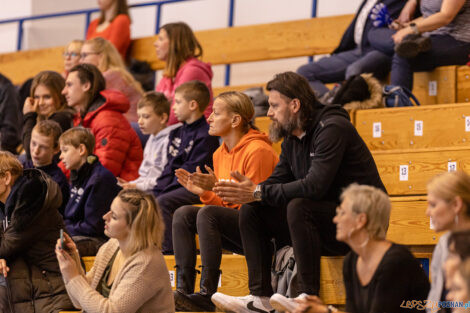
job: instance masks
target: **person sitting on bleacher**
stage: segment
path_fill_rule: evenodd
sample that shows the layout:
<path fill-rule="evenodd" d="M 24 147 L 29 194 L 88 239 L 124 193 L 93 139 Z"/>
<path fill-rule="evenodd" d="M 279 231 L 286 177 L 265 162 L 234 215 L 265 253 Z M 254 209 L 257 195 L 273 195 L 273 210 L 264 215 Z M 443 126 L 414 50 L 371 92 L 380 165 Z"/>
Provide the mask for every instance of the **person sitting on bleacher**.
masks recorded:
<path fill-rule="evenodd" d="M 106 89 L 113 89 L 121 91 L 128 99 L 130 104 L 130 108 L 124 115 L 128 120 L 130 122 L 137 122 L 137 104 L 143 95 L 143 90 L 140 84 L 127 70 L 125 64 L 116 48 L 107 40 L 101 37 L 98 37 L 85 41 L 81 49 L 80 58 L 80 63 L 87 63 L 95 65 L 102 73 L 106 83 Z"/>
<path fill-rule="evenodd" d="M 455 306 L 452 310 L 453 313 L 468 313 L 468 303 L 470 303 L 470 260 L 468 257 L 459 265 L 454 274 L 451 278 L 451 288 L 447 296 L 446 300 L 451 301 Z"/>
<path fill-rule="evenodd" d="M 163 244 L 163 253 L 168 254 L 173 254 L 172 233 L 172 222 L 173 214 L 180 206 L 199 203 L 199 197 L 182 186 L 175 175 L 175 170 L 179 169 L 183 169 L 191 173 L 195 171 L 198 166 L 202 167 L 206 165 L 212 168 L 212 155 L 219 145 L 218 138 L 208 135 L 209 126 L 203 114 L 204 111 L 210 101 L 210 93 L 208 88 L 203 82 L 197 81 L 191 81 L 183 84 L 178 87 L 175 92 L 173 108 L 174 113 L 178 120 L 182 122 L 182 126 L 178 127 L 171 131 L 169 135 L 168 154 L 168 161 L 153 190 L 161 209 L 166 229 Z"/>
<path fill-rule="evenodd" d="M 139 116 L 138 124 L 141 131 L 144 135 L 151 135 L 146 143 L 144 151 L 144 159 L 139 169 L 139 177 L 135 180 L 129 182 L 118 177 L 118 181 L 121 187 L 126 188 L 136 188 L 145 191 L 152 191 L 156 183 L 168 161 L 168 156 L 169 132 L 182 125 L 180 123 L 167 126 L 168 119 L 170 112 L 170 104 L 167 98 L 161 92 L 147 92 L 138 103 L 137 112 Z"/>
<path fill-rule="evenodd" d="M 317 61 L 303 65 L 296 71 L 307 79 L 318 97 L 320 97 L 328 91 L 328 88 L 323 84 L 328 83 L 340 82 L 347 79 L 352 76 L 363 73 L 372 73 L 379 78 L 385 77 L 389 71 L 391 58 L 373 49 L 370 44 L 368 37 L 368 33 L 374 28 L 373 21 L 370 17 L 371 9 L 378 3 L 382 3 L 386 5 L 392 19 L 396 19 L 404 5 L 404 0 L 363 0 L 353 20 L 345 32 L 338 47 L 334 50 L 330 56 L 324 57 Z"/>
<path fill-rule="evenodd" d="M 165 68 L 162 76 L 156 87 L 156 91 L 164 93 L 171 103 L 172 108 L 174 104 L 175 89 L 180 85 L 188 81 L 197 80 L 205 83 L 209 90 L 210 94 L 210 101 L 204 112 L 206 118 L 210 115 L 212 108 L 213 96 L 211 83 L 213 75 L 211 65 L 200 60 L 203 54 L 203 50 L 195 35 L 189 26 L 181 21 L 176 23 L 169 23 L 162 26 L 154 44 L 158 59 L 165 62 Z M 178 120 L 171 109 L 168 125 L 177 124 Z"/>
<path fill-rule="evenodd" d="M 225 201 L 233 203 L 246 203 L 241 207 L 239 223 L 244 253 L 246 257 L 248 268 L 250 296 L 238 298 L 217 293 L 211 298 L 217 305 L 228 310 L 250 310 L 259 312 L 270 311 L 269 298 L 273 292 L 271 284 L 271 266 L 273 251 L 270 238 L 275 238 L 277 248 L 292 244 L 298 269 L 298 292 L 318 296 L 320 285 L 320 255 L 344 255 L 348 249 L 346 245 L 335 240 L 335 228 L 332 222 L 342 189 L 354 182 L 372 185 L 385 190 L 374 161 L 370 152 L 352 124 L 346 111 L 339 106 L 324 106 L 318 102 L 306 79 L 294 72 L 284 72 L 276 75 L 267 85 L 270 107 L 267 115 L 271 118 L 270 136 L 274 142 L 284 138 L 280 160 L 271 176 L 265 181 L 257 185 L 241 175 L 235 173 L 234 177 L 238 182 L 216 182 L 214 192 Z"/>
<path fill-rule="evenodd" d="M 209 134 L 213 136 L 220 136 L 223 142 L 213 155 L 214 172 L 207 166 L 208 174 L 204 174 L 198 169 L 194 174 L 182 169 L 175 170 L 178 180 L 186 189 L 199 196 L 204 207 L 187 205 L 176 210 L 173 220 L 173 238 L 177 275 L 175 297 L 176 309 L 182 311 L 214 311 L 215 308 L 211 301 L 211 297 L 217 290 L 219 279 L 222 249 L 226 249 L 239 254 L 244 254 L 239 229 L 239 211 L 240 205 L 225 201 L 216 195 L 212 190 L 216 181 L 231 180 L 231 172 L 237 172 L 247 177 L 257 184 L 268 178 L 271 174 L 279 159 L 267 136 L 254 128 L 251 123 L 254 113 L 254 107 L 249 97 L 242 93 L 236 92 L 225 92 L 218 96 L 214 102 L 213 111 L 209 118 Z M 195 239 L 195 233 L 199 234 L 199 241 L 202 266 L 200 289 L 199 293 L 194 293 L 196 252 Z"/>
<path fill-rule="evenodd" d="M 62 133 L 60 125 L 56 122 L 52 120 L 44 120 L 36 124 L 32 131 L 30 143 L 31 160 L 26 160 L 23 164 L 24 169 L 35 168 L 42 170 L 52 178 L 60 187 L 62 196 L 62 203 L 59 209 L 60 213 L 63 215 L 70 196 L 70 187 L 67 178 L 58 166 L 54 156 L 60 152 L 59 139 Z"/>
<path fill-rule="evenodd" d="M 0 132 L 1 136 L 0 141 L 0 150 L 4 150 L 16 154 L 17 152 L 17 148 L 21 142 L 21 128 L 22 118 L 21 109 L 19 103 L 19 95 L 15 87 L 9 79 L 0 73 Z"/>
<path fill-rule="evenodd" d="M 336 238 L 348 244 L 352 251 L 345 257 L 343 265 L 343 276 L 346 293 L 346 312 L 353 313 L 404 312 L 422 312 L 417 306 L 409 309 L 403 306 L 403 302 L 418 300 L 422 302 L 429 290 L 429 279 L 420 264 L 406 247 L 386 240 L 386 235 L 389 224 L 391 205 L 389 198 L 382 190 L 371 186 L 352 184 L 341 193 L 341 204 L 336 210 L 336 215 L 333 221 L 336 225 Z M 270 300 L 278 311 L 289 311 L 293 313 L 310 313 L 339 312 L 336 308 L 324 305 L 318 296 L 301 295 L 295 300 L 289 299 L 279 295 L 274 295 Z"/>
<path fill-rule="evenodd" d="M 65 80 L 59 73 L 52 71 L 44 71 L 39 73 L 33 78 L 29 96 L 25 101 L 23 107 L 23 147 L 26 153 L 26 158 L 31 161 L 30 143 L 32 134 L 32 130 L 39 121 L 46 120 L 51 120 L 57 122 L 61 128 L 61 132 L 65 131 L 72 127 L 73 121 L 74 110 L 68 107 L 65 97 L 61 93 L 65 85 Z"/>
<path fill-rule="evenodd" d="M 62 75 L 66 80 L 67 77 L 69 72 L 72 68 L 80 63 L 80 56 L 81 48 L 83 45 L 84 40 L 72 40 L 66 47 L 65 51 L 63 52 L 64 64 L 64 71 Z"/>
<path fill-rule="evenodd" d="M 61 135 L 60 140 L 61 159 L 67 169 L 71 171 L 71 189 L 70 198 L 65 208 L 64 215 L 64 219 L 67 231 L 76 243 L 82 256 L 94 256 L 105 239 L 104 232 L 104 224 L 102 217 L 108 210 L 113 200 L 121 188 L 117 185 L 117 181 L 113 174 L 102 165 L 97 156 L 91 153 L 94 151 L 95 139 L 90 130 L 82 127 L 77 127 L 68 130 Z"/>
<path fill-rule="evenodd" d="M 138 170 L 143 157 L 142 146 L 137 135 L 123 115 L 129 108 L 129 101 L 122 93 L 116 90 L 105 90 L 105 80 L 98 68 L 90 64 L 79 64 L 71 69 L 66 81 L 65 87 L 62 92 L 65 96 L 69 106 L 76 108 L 78 112 L 74 119 L 74 125 L 90 128 L 96 140 L 95 150 L 87 152 L 96 154 L 102 164 L 116 176 L 128 180 L 132 180 L 138 178 Z"/>
<path fill-rule="evenodd" d="M 449 255 L 448 241 L 451 231 L 461 230 L 465 229 L 470 230 L 470 176 L 461 170 L 457 172 L 447 172 L 433 178 L 428 184 L 428 208 L 426 213 L 430 218 L 436 232 L 448 231 L 441 236 L 433 252 L 431 267 L 432 282 L 431 289 L 428 296 L 428 300 L 433 301 L 444 301 L 447 291 L 445 285 L 446 279 L 443 266 Z"/>
<path fill-rule="evenodd" d="M 73 241 L 65 234 L 64 247 L 57 239 L 56 253 L 67 291 L 75 306 L 88 313 L 167 313 L 174 312 L 174 303 L 171 288 L 169 275 L 161 249 L 161 245 L 164 227 L 160 211 L 157 203 L 152 195 L 136 189 L 126 189 L 121 191 L 113 201 L 110 210 L 103 217 L 105 223 L 104 232 L 110 239 L 99 250 L 91 270 L 85 274 L 80 264 L 80 256 Z"/>
<path fill-rule="evenodd" d="M 54 247 L 59 234 L 59 230 L 64 227 L 63 219 L 59 212 L 59 208 L 61 204 L 61 192 L 57 184 L 47 175 L 36 169 L 28 169 L 24 170 L 19 162 L 10 152 L 0 151 L 0 217 L 2 221 L 0 243 L 0 294 L 0 312 L 19 312 L 23 313 L 44 312 L 57 312 L 73 308 L 72 304 L 68 298 L 60 272 L 58 263 L 54 255 Z"/>
<path fill-rule="evenodd" d="M 467 63 L 470 49 L 470 0 L 407 0 L 416 8 L 419 3 L 422 16 L 402 25 L 397 25 L 396 30 L 384 28 L 375 30 L 370 33 L 369 40 L 373 48 L 393 57 L 391 72 L 390 84 L 405 87 L 412 91 L 413 83 L 413 72 L 422 71 L 429 71 L 439 66 L 452 65 L 463 65 Z"/>
<path fill-rule="evenodd" d="M 107 1 L 97 0 L 100 10 L 100 17 L 92 20 L 88 26 L 86 37 L 87 40 L 98 37 L 104 38 L 110 41 L 114 45 L 121 55 L 123 61 L 125 61 L 127 56 L 127 52 L 131 42 L 131 31 L 130 26 L 131 22 L 128 9 L 127 0 L 105 0 Z"/>

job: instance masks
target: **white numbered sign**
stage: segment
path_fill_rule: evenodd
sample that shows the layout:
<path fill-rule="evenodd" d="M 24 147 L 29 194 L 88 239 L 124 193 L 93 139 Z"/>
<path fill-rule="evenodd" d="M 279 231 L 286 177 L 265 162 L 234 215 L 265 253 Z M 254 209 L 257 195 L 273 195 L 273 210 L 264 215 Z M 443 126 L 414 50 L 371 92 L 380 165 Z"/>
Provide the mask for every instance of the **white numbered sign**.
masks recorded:
<path fill-rule="evenodd" d="M 423 121 L 421 121 L 415 120 L 414 135 L 417 136 L 423 136 Z"/>
<path fill-rule="evenodd" d="M 399 180 L 402 181 L 408 181 L 408 165 L 400 165 L 399 172 Z"/>
<path fill-rule="evenodd" d="M 170 278 L 171 287 L 175 287 L 176 283 L 175 285 L 175 271 L 173 270 L 169 270 L 169 274 Z"/>
<path fill-rule="evenodd" d="M 465 119 L 465 130 L 466 132 L 470 132 L 470 116 L 466 116 Z"/>
<path fill-rule="evenodd" d="M 381 124 L 381 122 L 374 122 L 373 125 L 373 138 L 380 138 L 382 133 Z"/>
<path fill-rule="evenodd" d="M 437 94 L 437 81 L 429 81 L 428 87 L 429 91 L 429 96 L 436 96 Z"/>
<path fill-rule="evenodd" d="M 457 162 L 448 162 L 448 172 L 453 172 L 457 170 Z"/>

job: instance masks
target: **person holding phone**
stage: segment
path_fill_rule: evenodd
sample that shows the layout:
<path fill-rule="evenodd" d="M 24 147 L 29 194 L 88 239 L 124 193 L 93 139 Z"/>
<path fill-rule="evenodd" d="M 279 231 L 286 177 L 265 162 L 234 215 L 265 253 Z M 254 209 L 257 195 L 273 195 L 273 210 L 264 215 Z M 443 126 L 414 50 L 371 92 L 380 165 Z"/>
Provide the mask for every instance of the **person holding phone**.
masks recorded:
<path fill-rule="evenodd" d="M 144 192 L 137 189 L 125 189 L 120 192 L 111 205 L 111 210 L 103 216 L 105 223 L 105 234 L 111 239 L 99 249 L 92 269 L 85 275 L 80 263 L 80 257 L 75 244 L 68 235 L 64 233 L 64 248 L 62 248 L 60 239 L 57 240 L 56 253 L 67 291 L 75 307 L 79 308 L 89 313 L 123 312 L 174 312 L 173 298 L 168 271 L 161 250 L 164 226 L 158 205 L 153 195 Z"/>

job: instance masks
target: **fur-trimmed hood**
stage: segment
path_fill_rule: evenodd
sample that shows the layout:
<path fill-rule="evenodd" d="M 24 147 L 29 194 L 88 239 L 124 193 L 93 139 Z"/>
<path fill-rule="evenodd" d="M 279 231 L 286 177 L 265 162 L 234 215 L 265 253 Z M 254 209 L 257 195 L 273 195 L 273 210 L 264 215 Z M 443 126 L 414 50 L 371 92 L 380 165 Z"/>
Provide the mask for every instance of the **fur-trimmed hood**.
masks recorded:
<path fill-rule="evenodd" d="M 361 77 L 364 79 L 368 86 L 370 95 L 370 98 L 362 101 L 355 101 L 344 104 L 343 108 L 348 111 L 362 109 L 366 109 L 379 108 L 384 107 L 382 100 L 382 87 L 380 83 L 376 78 L 372 76 L 373 75 L 368 73 L 366 74 L 361 74 Z"/>

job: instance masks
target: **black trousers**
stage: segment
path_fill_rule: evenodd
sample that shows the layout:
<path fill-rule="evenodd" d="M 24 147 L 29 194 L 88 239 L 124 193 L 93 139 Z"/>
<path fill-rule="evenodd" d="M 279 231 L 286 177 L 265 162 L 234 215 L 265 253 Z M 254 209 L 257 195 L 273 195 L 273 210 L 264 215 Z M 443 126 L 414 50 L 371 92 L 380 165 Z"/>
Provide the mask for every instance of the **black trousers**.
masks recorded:
<path fill-rule="evenodd" d="M 235 209 L 225 207 L 210 205 L 202 207 L 187 205 L 181 207 L 174 212 L 173 223 L 173 242 L 176 265 L 181 268 L 189 267 L 194 268 L 196 264 L 196 252 L 195 233 L 199 235 L 200 250 L 202 266 L 213 269 L 219 269 L 222 255 L 222 248 L 238 254 L 243 254 L 242 246 L 238 223 L 239 217 L 239 211 Z"/>
<path fill-rule="evenodd" d="M 273 253 L 273 247 L 270 239 L 275 238 L 277 249 L 289 244 L 293 246 L 298 272 L 299 293 L 305 293 L 313 295 L 318 295 L 320 287 L 320 259 L 322 255 L 345 255 L 349 249 L 346 244 L 336 241 L 336 228 L 332 221 L 335 214 L 337 203 L 313 200 L 304 198 L 297 198 L 290 201 L 286 207 L 272 207 L 259 203 L 251 203 L 243 205 L 240 210 L 240 217 L 239 222 L 242 241 L 248 267 L 250 294 L 258 296 L 271 296 L 273 292 L 271 285 L 271 265 Z"/>
<path fill-rule="evenodd" d="M 172 221 L 174 212 L 180 207 L 184 205 L 191 204 L 195 204 L 200 202 L 199 197 L 182 187 L 181 187 L 159 195 L 158 195 L 157 199 L 162 215 L 164 221 L 165 227 L 164 239 L 162 245 L 162 251 L 167 254 L 173 254 L 172 231 Z"/>

